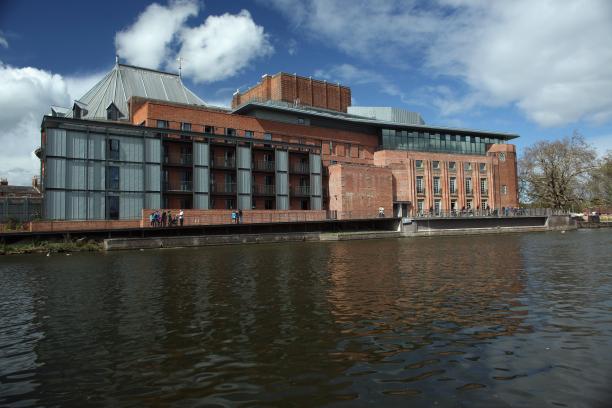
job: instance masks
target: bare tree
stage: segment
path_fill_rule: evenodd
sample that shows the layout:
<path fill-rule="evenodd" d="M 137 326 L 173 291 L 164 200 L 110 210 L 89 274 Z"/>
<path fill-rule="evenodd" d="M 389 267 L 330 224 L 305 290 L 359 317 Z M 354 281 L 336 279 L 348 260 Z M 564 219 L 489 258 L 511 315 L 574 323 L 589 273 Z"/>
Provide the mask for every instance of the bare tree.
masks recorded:
<path fill-rule="evenodd" d="M 608 151 L 607 155 L 602 159 L 600 165 L 595 168 L 592 172 L 592 176 L 589 184 L 590 202 L 591 206 L 603 207 L 601 206 L 612 207 L 612 151 Z"/>
<path fill-rule="evenodd" d="M 596 152 L 585 140 L 581 134 L 574 132 L 572 136 L 554 141 L 545 141 L 537 142 L 533 146 L 525 148 L 522 157 L 519 161 L 519 175 L 523 198 L 535 205 L 547 207 L 569 209 L 579 206 L 587 197 L 588 183 L 593 169 L 597 167 Z"/>

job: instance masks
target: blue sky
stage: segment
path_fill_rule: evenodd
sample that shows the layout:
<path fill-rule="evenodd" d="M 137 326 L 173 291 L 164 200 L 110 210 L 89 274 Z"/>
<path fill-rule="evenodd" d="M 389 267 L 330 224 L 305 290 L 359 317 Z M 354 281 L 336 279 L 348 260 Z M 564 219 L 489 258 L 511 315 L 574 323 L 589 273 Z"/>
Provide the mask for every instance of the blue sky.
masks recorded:
<path fill-rule="evenodd" d="M 603 152 L 612 145 L 612 3 L 604 0 L 491 2 L 482 0 L 384 1 L 311 0 L 205 1 L 107 1 L 101 2 L 5 0 L 0 3 L 0 145 L 0 177 L 8 177 L 11 183 L 26 183 L 39 169 L 32 151 L 39 143 L 38 127 L 50 104 L 68 106 L 113 66 L 115 53 L 120 55 L 123 62 L 175 72 L 177 55 L 184 57 L 184 82 L 208 103 L 228 105 L 233 91 L 254 85 L 264 73 L 289 72 L 343 83 L 352 89 L 353 105 L 398 107 L 422 113 L 426 123 L 516 133 L 522 136 L 515 142 L 520 149 L 538 140 L 562 137 L 578 130 Z"/>

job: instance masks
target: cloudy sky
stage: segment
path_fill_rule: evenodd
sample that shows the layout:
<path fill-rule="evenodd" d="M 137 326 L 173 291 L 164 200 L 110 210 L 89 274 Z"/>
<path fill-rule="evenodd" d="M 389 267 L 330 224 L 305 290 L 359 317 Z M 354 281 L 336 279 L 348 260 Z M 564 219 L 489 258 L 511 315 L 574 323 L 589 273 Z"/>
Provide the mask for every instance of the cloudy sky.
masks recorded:
<path fill-rule="evenodd" d="M 40 167 L 32 152 L 40 143 L 39 125 L 50 105 L 69 106 L 113 66 L 116 53 L 126 63 L 176 72 L 178 55 L 183 59 L 184 83 L 208 103 L 228 105 L 233 91 L 254 85 L 264 73 L 288 72 L 340 82 L 352 88 L 353 105 L 398 107 L 420 112 L 428 124 L 433 124 L 518 133 L 519 149 L 537 140 L 558 138 L 578 130 L 602 151 L 612 148 L 612 0 L 532 0 L 498 1 L 479 0 L 383 1 L 338 0 L 175 1 L 107 1 L 101 2 L 2 0 L 0 4 L 0 177 L 8 177 L 12 184 L 27 183 Z"/>

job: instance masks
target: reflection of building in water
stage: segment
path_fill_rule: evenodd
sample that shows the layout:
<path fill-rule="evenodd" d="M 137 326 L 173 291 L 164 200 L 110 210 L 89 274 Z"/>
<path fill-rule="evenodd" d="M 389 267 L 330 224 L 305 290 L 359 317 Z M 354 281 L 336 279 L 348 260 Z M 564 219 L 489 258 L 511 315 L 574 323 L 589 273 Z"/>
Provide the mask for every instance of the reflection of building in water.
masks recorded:
<path fill-rule="evenodd" d="M 411 241 L 395 240 L 360 243 L 340 243 L 331 245 L 328 266 L 334 286 L 329 290 L 328 297 L 337 323 L 343 327 L 345 335 L 357 337 L 374 336 L 378 338 L 382 353 L 376 355 L 394 354 L 402 349 L 414 349 L 441 339 L 464 342 L 511 334 L 517 331 L 530 329 L 521 326 L 526 311 L 514 311 L 510 309 L 522 305 L 518 299 L 524 288 L 523 275 L 519 241 L 515 236 L 499 237 L 492 243 L 488 237 L 464 239 L 455 238 Z M 503 256 L 499 257 L 500 240 L 504 241 Z"/>

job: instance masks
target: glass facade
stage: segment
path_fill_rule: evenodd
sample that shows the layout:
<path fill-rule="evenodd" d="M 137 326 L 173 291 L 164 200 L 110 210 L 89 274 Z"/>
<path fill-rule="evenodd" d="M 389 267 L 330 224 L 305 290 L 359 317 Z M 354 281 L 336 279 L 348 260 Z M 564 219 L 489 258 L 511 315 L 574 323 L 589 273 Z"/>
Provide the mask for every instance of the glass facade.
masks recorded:
<path fill-rule="evenodd" d="M 381 129 L 381 135 L 382 143 L 381 148 L 392 150 L 406 150 L 430 152 L 440 152 L 458 154 L 471 154 L 486 155 L 486 144 L 505 144 L 506 140 L 501 138 L 456 134 L 420 132 L 404 130 L 386 129 Z"/>

